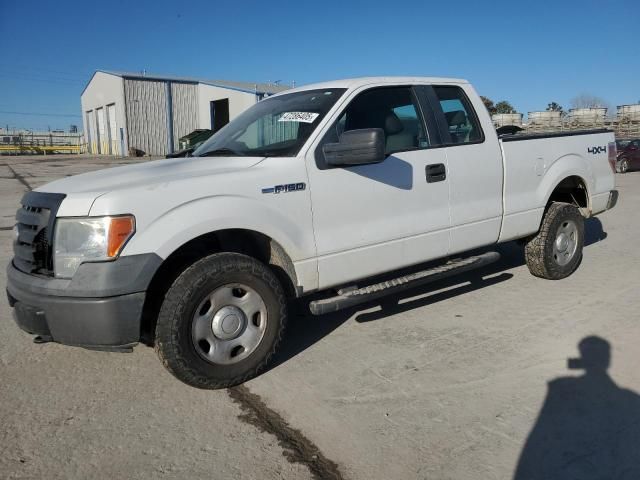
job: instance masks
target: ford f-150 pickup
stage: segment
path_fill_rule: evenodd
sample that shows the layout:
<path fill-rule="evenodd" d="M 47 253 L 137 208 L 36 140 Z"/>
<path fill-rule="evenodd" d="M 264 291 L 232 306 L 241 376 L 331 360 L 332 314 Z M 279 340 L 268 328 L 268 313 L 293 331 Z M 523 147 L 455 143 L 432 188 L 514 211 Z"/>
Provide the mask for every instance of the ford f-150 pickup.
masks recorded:
<path fill-rule="evenodd" d="M 479 96 L 467 81 L 443 78 L 384 77 L 342 80 L 296 88 L 262 100 L 224 127 L 186 158 L 166 159 L 94 172 L 58 180 L 25 194 L 16 218 L 14 256 L 8 268 L 7 293 L 17 324 L 40 342 L 51 341 L 94 349 L 127 351 L 140 342 L 153 345 L 167 369 L 185 383 L 202 388 L 222 388 L 242 382 L 264 370 L 281 341 L 291 300 L 322 290 L 309 305 L 313 314 L 322 314 L 372 300 L 386 294 L 482 266 L 499 258 L 498 253 L 464 254 L 475 249 L 518 239 L 524 242 L 526 262 L 532 275 L 556 281 L 573 273 L 583 259 L 584 219 L 613 207 L 617 200 L 614 179 L 616 152 L 613 133 L 605 130 L 539 135 L 497 135 Z"/>

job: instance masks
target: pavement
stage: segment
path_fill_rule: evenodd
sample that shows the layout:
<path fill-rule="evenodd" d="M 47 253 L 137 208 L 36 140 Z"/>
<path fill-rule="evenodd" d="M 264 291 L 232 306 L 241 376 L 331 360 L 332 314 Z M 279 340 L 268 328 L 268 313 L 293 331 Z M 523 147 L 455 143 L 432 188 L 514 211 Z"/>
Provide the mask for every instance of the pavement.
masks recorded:
<path fill-rule="evenodd" d="M 620 197 L 617 208 L 587 222 L 584 260 L 576 273 L 563 281 L 546 281 L 532 277 L 523 262 L 522 247 L 512 242 L 498 247 L 503 260 L 484 269 L 388 298 L 379 303 L 317 318 L 302 312 L 293 317 L 282 349 L 270 371 L 236 389 L 204 392 L 185 386 L 166 373 L 151 349 L 140 345 L 130 354 L 95 352 L 53 344 L 37 345 L 14 325 L 6 299 L 0 295 L 0 478 L 200 478 L 283 479 L 325 478 L 348 479 L 543 479 L 640 478 L 640 370 L 638 366 L 640 287 L 640 214 L 640 171 L 616 176 Z M 81 156 L 0 157 L 0 265 L 10 262 L 13 217 L 22 193 L 59 177 L 142 159 Z M 7 282 L 4 267 L 0 272 L 0 289 Z"/>

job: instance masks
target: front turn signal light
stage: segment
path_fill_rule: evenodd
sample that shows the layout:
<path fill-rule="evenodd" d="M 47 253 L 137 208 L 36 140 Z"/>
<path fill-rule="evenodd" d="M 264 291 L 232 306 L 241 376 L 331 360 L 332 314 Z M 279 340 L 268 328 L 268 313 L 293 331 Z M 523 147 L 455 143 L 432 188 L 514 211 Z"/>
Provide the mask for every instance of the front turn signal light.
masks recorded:
<path fill-rule="evenodd" d="M 107 256 L 112 258 L 117 256 L 125 244 L 131 237 L 135 231 L 135 218 L 131 215 L 125 215 L 127 216 L 109 217 L 107 252 Z"/>

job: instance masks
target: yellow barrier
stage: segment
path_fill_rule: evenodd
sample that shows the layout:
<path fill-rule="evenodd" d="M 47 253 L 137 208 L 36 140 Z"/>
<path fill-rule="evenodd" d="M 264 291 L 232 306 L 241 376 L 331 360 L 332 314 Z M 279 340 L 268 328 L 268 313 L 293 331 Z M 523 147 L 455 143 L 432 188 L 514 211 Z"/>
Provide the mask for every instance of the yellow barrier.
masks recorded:
<path fill-rule="evenodd" d="M 58 151 L 62 150 L 69 151 L 75 151 L 80 152 L 82 146 L 61 146 L 40 146 L 18 145 L 0 145 L 0 151 Z"/>

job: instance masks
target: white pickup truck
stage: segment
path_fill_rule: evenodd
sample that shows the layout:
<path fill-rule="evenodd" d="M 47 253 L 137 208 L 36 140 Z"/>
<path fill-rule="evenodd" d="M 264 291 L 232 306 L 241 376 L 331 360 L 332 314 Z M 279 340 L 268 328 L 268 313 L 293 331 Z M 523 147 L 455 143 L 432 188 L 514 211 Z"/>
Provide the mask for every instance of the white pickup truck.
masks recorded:
<path fill-rule="evenodd" d="M 26 194 L 17 213 L 13 261 L 8 267 L 7 293 L 18 325 L 41 342 L 51 341 L 94 349 L 127 351 L 140 341 L 154 346 L 166 368 L 180 380 L 200 388 L 226 388 L 256 375 L 266 366 L 282 339 L 290 300 L 323 290 L 310 304 L 311 313 L 321 314 L 369 301 L 383 295 L 497 261 L 497 252 L 465 257 L 468 250 L 517 239 L 525 241 L 526 262 L 533 276 L 558 280 L 571 274 L 582 261 L 584 219 L 613 207 L 617 199 L 614 180 L 616 153 L 613 133 L 605 130 L 544 135 L 512 135 L 499 138 L 478 95 L 467 81 L 442 78 L 385 77 L 342 80 L 296 88 L 258 102 L 185 158 L 169 159 L 109 169 L 58 180 Z"/>

